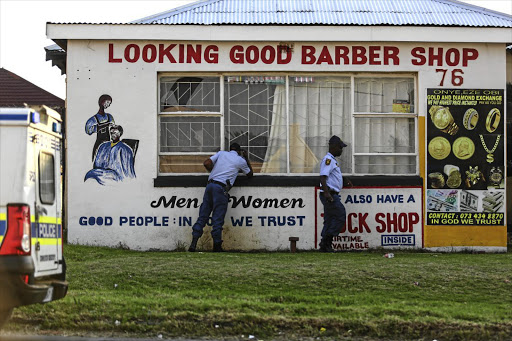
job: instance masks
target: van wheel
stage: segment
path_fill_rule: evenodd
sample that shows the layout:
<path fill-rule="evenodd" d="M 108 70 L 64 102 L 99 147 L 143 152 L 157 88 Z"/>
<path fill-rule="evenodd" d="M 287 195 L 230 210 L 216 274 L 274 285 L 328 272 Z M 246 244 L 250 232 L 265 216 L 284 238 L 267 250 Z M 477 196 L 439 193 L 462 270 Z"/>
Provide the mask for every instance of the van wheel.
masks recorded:
<path fill-rule="evenodd" d="M 14 308 L 9 308 L 11 309 L 6 309 L 0 310 L 0 328 L 2 328 L 7 321 L 8 321 L 11 316 L 13 309 Z"/>

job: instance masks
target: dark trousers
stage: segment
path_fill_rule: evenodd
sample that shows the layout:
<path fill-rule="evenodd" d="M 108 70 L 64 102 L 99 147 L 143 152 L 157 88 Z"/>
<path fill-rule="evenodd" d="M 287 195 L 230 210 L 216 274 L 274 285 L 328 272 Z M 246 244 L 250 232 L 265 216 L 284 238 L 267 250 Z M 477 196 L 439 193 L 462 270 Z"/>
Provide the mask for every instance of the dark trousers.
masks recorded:
<path fill-rule="evenodd" d="M 346 212 L 345 208 L 340 199 L 340 195 L 332 195 L 334 201 L 329 203 L 322 193 L 320 193 L 320 199 L 324 207 L 324 219 L 323 228 L 321 234 L 322 237 L 337 236 L 341 231 L 345 224 L 346 218 Z"/>
<path fill-rule="evenodd" d="M 214 243 L 222 242 L 222 233 L 224 221 L 228 206 L 229 196 L 222 186 L 214 183 L 211 183 L 206 186 L 203 198 L 203 201 L 200 207 L 198 219 L 192 228 L 193 230 L 192 234 L 194 238 L 199 238 L 202 236 L 204 227 L 207 223 L 211 213 L 212 215 L 212 231 L 211 233 Z"/>

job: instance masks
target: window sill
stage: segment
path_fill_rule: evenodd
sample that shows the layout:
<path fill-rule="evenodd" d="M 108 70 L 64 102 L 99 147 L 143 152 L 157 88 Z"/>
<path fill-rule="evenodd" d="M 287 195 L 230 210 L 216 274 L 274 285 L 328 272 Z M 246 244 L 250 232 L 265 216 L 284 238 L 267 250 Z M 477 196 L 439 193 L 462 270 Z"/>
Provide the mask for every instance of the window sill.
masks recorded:
<path fill-rule="evenodd" d="M 247 187 L 306 187 L 319 185 L 319 176 L 282 176 L 256 175 L 250 179 L 243 175 L 239 175 L 234 186 Z M 419 176 L 347 176 L 356 187 L 400 187 L 423 186 L 423 179 Z M 178 176 L 159 176 L 154 179 L 154 187 L 204 187 L 208 179 L 208 175 L 180 175 Z"/>

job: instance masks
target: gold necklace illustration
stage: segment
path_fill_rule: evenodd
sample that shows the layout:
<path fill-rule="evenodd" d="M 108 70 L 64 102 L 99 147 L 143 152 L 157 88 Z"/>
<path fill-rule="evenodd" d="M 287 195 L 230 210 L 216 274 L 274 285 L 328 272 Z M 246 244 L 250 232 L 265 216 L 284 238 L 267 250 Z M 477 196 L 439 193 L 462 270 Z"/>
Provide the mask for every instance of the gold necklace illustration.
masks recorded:
<path fill-rule="evenodd" d="M 483 135 L 479 134 L 482 145 L 484 149 L 488 154 L 487 157 L 487 162 L 490 163 L 494 162 L 494 156 L 493 154 L 495 150 L 496 150 L 500 140 L 501 136 L 502 135 L 498 135 L 495 143 L 492 149 L 490 150 L 488 149 L 484 140 Z"/>

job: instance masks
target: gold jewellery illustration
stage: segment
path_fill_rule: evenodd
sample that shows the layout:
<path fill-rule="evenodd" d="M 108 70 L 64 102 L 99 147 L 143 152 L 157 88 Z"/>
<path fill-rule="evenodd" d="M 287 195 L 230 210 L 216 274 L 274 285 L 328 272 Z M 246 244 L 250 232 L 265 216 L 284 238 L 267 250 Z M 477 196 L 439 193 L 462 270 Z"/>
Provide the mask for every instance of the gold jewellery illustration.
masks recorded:
<path fill-rule="evenodd" d="M 455 122 L 453 117 L 449 110 L 449 108 L 440 106 L 432 106 L 429 111 L 430 116 L 432 121 L 436 127 L 442 131 L 450 135 L 456 134 L 459 128 Z"/>
<path fill-rule="evenodd" d="M 468 130 L 473 130 L 476 126 L 479 118 L 479 114 L 478 113 L 475 109 L 471 108 L 465 112 L 463 119 L 463 123 L 464 127 Z"/>
<path fill-rule="evenodd" d="M 466 179 L 465 183 L 467 188 L 471 188 L 478 184 L 479 182 L 484 181 L 485 183 L 485 178 L 483 174 L 478 168 L 478 166 L 473 167 L 469 165 L 469 170 L 466 171 Z"/>
<path fill-rule="evenodd" d="M 435 159 L 440 160 L 444 159 L 450 154 L 451 148 L 450 143 L 446 138 L 439 136 L 434 138 L 429 142 L 428 147 L 428 151 L 431 156 Z"/>
<path fill-rule="evenodd" d="M 457 188 L 461 185 L 462 181 L 460 170 L 461 169 L 457 166 L 453 165 L 445 165 L 443 170 L 444 172 L 448 177 L 446 181 L 447 186 L 450 188 Z"/>
<path fill-rule="evenodd" d="M 491 133 L 495 131 L 498 127 L 500 122 L 501 117 L 501 113 L 499 109 L 495 108 L 491 109 L 487 116 L 486 121 L 486 127 L 487 131 Z"/>
<path fill-rule="evenodd" d="M 490 151 L 488 148 L 484 140 L 483 135 L 479 134 L 482 145 L 484 149 L 488 154 L 486 158 L 487 162 L 490 163 L 494 162 L 494 156 L 493 154 L 497 148 L 498 147 L 501 136 L 502 135 L 499 135 L 497 136 L 496 141 L 492 149 Z"/>
<path fill-rule="evenodd" d="M 489 174 L 489 180 L 490 184 L 496 188 L 500 188 L 502 180 L 503 180 L 503 171 L 498 167 L 492 167 Z"/>
<path fill-rule="evenodd" d="M 439 172 L 429 173 L 428 177 L 431 182 L 431 187 L 436 189 L 443 188 L 445 184 L 445 180 L 443 175 Z"/>
<path fill-rule="evenodd" d="M 452 147 L 453 153 L 456 157 L 462 160 L 464 160 L 468 159 L 473 156 L 473 155 L 475 151 L 475 146 L 473 142 L 470 138 L 466 137 L 458 137 L 454 142 Z"/>

